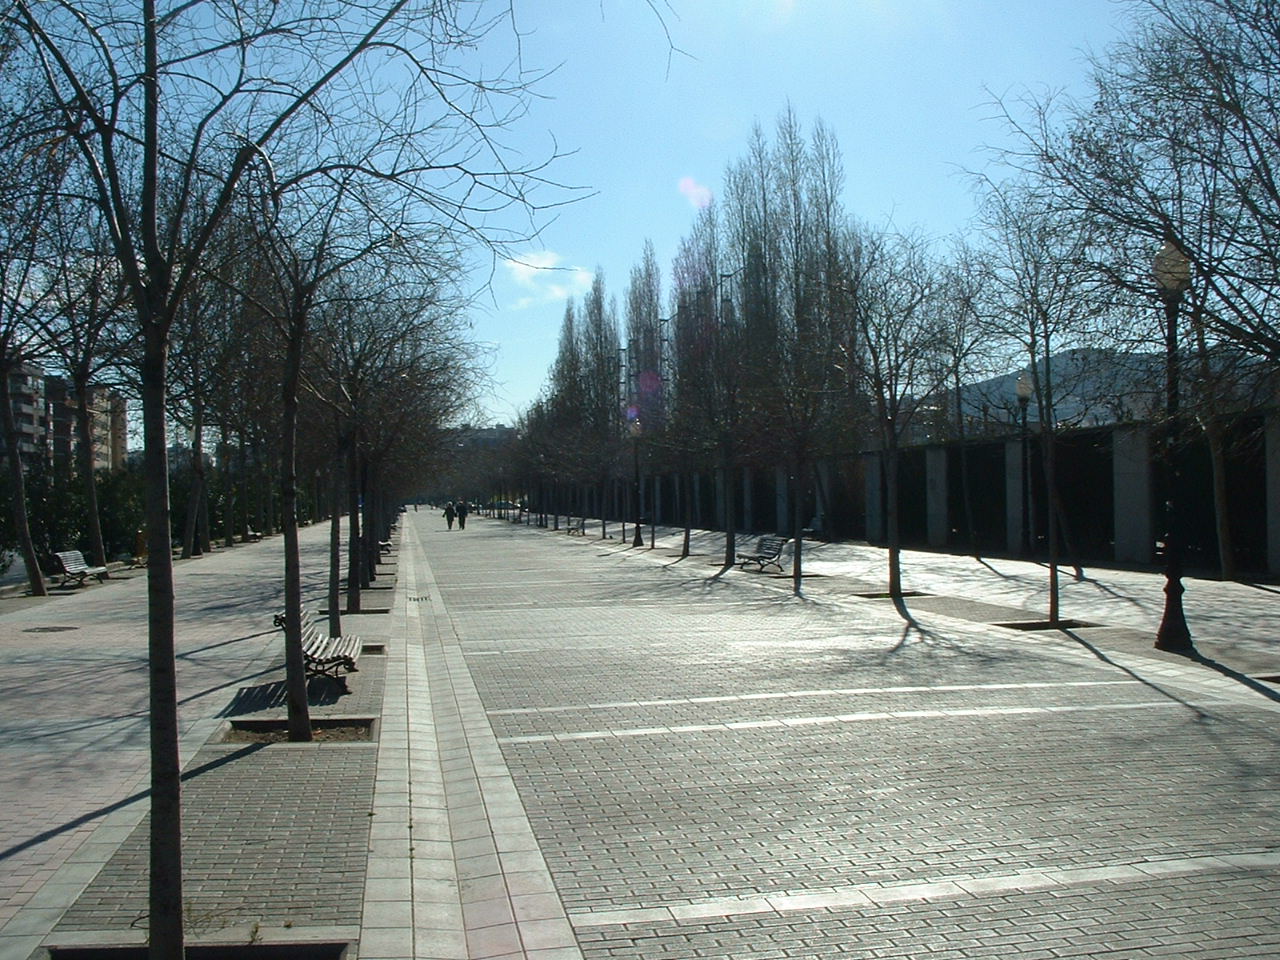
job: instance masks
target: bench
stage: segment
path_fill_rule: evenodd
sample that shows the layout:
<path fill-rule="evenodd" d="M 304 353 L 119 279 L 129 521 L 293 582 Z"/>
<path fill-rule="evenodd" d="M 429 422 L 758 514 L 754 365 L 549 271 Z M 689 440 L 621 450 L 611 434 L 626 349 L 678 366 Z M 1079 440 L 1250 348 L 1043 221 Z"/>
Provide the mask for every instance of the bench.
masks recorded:
<path fill-rule="evenodd" d="M 345 673 L 358 672 L 356 662 L 362 650 L 362 640 L 357 636 L 347 636 L 329 637 L 321 630 L 308 610 L 304 608 L 301 613 L 302 641 L 304 664 L 308 677 L 325 676 L 335 680 L 345 691 L 346 687 Z M 283 630 L 285 624 L 285 613 L 273 616 L 273 624 Z"/>
<path fill-rule="evenodd" d="M 586 532 L 586 524 L 587 520 L 584 516 L 575 520 L 566 519 L 566 527 L 568 535 L 578 535 L 585 536 Z"/>
<path fill-rule="evenodd" d="M 62 576 L 61 586 L 65 587 L 70 580 L 74 579 L 77 586 L 83 585 L 87 577 L 96 576 L 99 581 L 103 581 L 107 578 L 108 568 L 104 566 L 89 566 L 80 550 L 72 550 L 53 553 L 59 568 L 53 572 Z"/>
<path fill-rule="evenodd" d="M 782 573 L 781 555 L 786 546 L 792 542 L 788 539 L 774 534 L 760 537 L 753 553 L 738 553 L 736 562 L 744 571 L 748 564 L 756 564 L 761 572 L 769 565 L 777 567 L 778 571 Z"/>

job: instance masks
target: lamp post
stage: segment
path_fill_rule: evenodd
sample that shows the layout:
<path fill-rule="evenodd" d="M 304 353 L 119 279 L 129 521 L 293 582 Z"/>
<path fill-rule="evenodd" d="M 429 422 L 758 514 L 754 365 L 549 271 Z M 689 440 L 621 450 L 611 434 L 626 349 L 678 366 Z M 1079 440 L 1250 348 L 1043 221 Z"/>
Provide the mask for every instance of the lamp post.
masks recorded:
<path fill-rule="evenodd" d="M 1025 371 L 1020 373 L 1015 386 L 1017 400 L 1020 411 L 1021 469 L 1021 552 L 1023 557 L 1029 557 L 1031 553 L 1030 518 L 1028 420 L 1028 408 L 1033 389 L 1031 382 Z"/>
<path fill-rule="evenodd" d="M 1188 655 L 1195 653 L 1183 607 L 1181 523 L 1178 510 L 1179 480 L 1175 447 L 1180 434 L 1178 335 L 1177 325 L 1180 300 L 1191 284 L 1191 261 L 1173 239 L 1167 236 L 1153 260 L 1152 269 L 1164 307 L 1165 320 L 1166 423 L 1161 452 L 1166 489 L 1164 506 L 1165 604 L 1155 643 L 1156 649 Z"/>
<path fill-rule="evenodd" d="M 638 416 L 631 420 L 630 430 L 632 439 L 634 476 L 635 502 L 633 547 L 643 547 L 643 542 L 641 520 L 641 494 L 639 460 L 638 454 L 641 429 L 641 423 Z"/>

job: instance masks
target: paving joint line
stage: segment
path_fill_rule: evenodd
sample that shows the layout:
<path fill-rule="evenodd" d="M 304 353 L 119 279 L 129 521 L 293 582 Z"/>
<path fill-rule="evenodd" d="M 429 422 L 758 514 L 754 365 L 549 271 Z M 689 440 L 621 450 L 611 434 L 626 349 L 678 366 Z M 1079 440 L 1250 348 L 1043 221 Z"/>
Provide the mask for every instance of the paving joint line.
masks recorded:
<path fill-rule="evenodd" d="M 1004 874 L 984 876 L 964 875 L 927 881 L 877 882 L 745 897 L 699 900 L 656 907 L 613 908 L 595 911 L 572 911 L 568 917 L 577 929 L 610 926 L 717 919 L 765 914 L 781 915 L 848 908 L 869 908 L 902 903 L 1006 896 L 1042 890 L 1108 884 L 1149 883 L 1172 878 L 1212 873 L 1274 873 L 1280 870 L 1280 851 L 1261 852 L 1050 869 L 1031 869 Z"/>

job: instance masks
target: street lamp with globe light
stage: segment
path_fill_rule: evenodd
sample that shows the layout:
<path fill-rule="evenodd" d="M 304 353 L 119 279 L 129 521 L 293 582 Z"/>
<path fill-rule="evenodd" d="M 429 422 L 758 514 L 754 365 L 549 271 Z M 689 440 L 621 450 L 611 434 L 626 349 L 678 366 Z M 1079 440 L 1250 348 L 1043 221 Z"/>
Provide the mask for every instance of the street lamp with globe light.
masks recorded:
<path fill-rule="evenodd" d="M 634 487 L 634 534 L 632 542 L 633 547 L 643 547 L 641 507 L 641 492 L 639 458 L 639 441 L 642 429 L 638 415 L 632 418 L 629 429 L 631 434 L 633 449 Z"/>
<path fill-rule="evenodd" d="M 1171 236 L 1166 236 L 1163 244 L 1153 259 L 1152 272 L 1164 305 L 1165 321 L 1166 421 L 1162 449 L 1162 464 L 1166 486 L 1164 506 L 1165 605 L 1155 644 L 1156 649 L 1188 655 L 1195 652 L 1183 610 L 1182 555 L 1180 520 L 1177 501 L 1179 482 L 1175 445 L 1180 436 L 1178 335 L 1178 313 L 1181 299 L 1191 285 L 1191 262 Z"/>

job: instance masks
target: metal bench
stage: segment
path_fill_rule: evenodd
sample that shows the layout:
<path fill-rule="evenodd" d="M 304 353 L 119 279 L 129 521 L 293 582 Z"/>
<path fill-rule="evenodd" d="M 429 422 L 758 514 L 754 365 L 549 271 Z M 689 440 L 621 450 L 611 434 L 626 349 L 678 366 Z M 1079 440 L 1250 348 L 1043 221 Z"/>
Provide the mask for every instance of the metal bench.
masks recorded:
<path fill-rule="evenodd" d="M 89 566 L 80 550 L 72 550 L 54 553 L 59 569 L 53 572 L 62 576 L 61 586 L 65 587 L 70 580 L 75 580 L 77 586 L 83 585 L 87 577 L 94 576 L 100 581 L 105 581 L 109 569 L 104 566 Z"/>
<path fill-rule="evenodd" d="M 329 637 L 321 630 L 308 610 L 304 608 L 301 613 L 302 641 L 304 664 L 308 677 L 325 676 L 334 680 L 346 690 L 345 674 L 358 671 L 356 664 L 363 647 L 360 637 L 352 635 Z M 275 615 L 272 622 L 282 630 L 285 625 L 285 613 Z"/>
<path fill-rule="evenodd" d="M 568 535 L 578 535 L 585 536 L 587 517 L 581 517 L 575 520 L 566 520 L 566 526 Z"/>
<path fill-rule="evenodd" d="M 773 535 L 760 537 L 753 553 L 737 553 L 736 562 L 744 571 L 748 564 L 756 564 L 759 571 L 763 571 L 766 566 L 774 566 L 782 573 L 781 556 L 785 548 L 792 541 L 784 537 Z"/>

